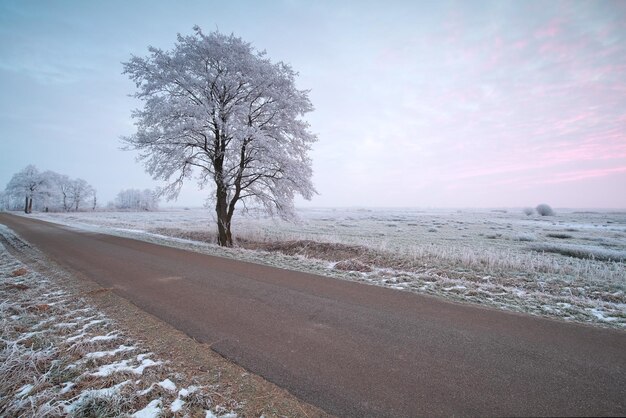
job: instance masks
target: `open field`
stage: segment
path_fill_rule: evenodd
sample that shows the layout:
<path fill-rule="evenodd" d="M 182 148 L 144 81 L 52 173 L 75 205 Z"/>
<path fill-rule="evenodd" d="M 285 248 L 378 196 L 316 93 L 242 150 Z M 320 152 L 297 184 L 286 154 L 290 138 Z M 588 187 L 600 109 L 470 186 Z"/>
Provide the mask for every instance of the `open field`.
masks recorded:
<path fill-rule="evenodd" d="M 239 246 L 233 250 L 215 246 L 214 222 L 209 209 L 188 210 L 164 210 L 156 212 L 98 212 L 34 214 L 38 218 L 102 232 L 112 233 L 262 263 L 471 302 L 539 315 L 620 328 L 626 327 L 626 213 L 605 211 L 558 211 L 555 217 L 525 216 L 521 210 L 463 210 L 431 211 L 411 209 L 308 209 L 299 211 L 300 220 L 294 224 L 258 216 L 241 216 L 235 220 L 233 230 Z"/>

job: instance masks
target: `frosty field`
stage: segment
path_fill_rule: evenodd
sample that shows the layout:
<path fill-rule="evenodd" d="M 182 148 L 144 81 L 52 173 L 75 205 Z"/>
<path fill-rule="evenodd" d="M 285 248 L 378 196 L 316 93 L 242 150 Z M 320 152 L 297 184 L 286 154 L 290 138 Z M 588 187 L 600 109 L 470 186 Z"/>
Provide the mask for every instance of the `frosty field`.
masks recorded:
<path fill-rule="evenodd" d="M 234 249 L 224 249 L 215 245 L 214 220 L 209 209 L 174 209 L 152 212 L 94 212 L 33 214 L 38 218 L 96 231 L 118 234 L 204 252 L 374 284 L 539 315 L 620 328 L 626 327 L 626 212 L 558 210 L 556 216 L 525 215 L 519 210 L 321 209 L 299 209 L 299 221 L 292 223 L 252 215 L 240 216 L 234 220 L 233 232 L 238 245 Z"/>

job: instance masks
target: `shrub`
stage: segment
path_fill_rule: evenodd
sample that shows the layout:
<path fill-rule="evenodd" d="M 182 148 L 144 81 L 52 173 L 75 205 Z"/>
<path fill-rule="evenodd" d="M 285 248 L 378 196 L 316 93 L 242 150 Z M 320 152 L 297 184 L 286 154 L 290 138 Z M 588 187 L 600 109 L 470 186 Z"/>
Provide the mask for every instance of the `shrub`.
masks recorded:
<path fill-rule="evenodd" d="M 357 260 L 344 260 L 335 264 L 334 269 L 345 271 L 371 272 L 372 268 L 366 264 L 363 263 Z"/>
<path fill-rule="evenodd" d="M 573 236 L 569 234 L 561 233 L 549 233 L 545 235 L 548 237 L 560 239 L 568 239 L 573 238 Z"/>
<path fill-rule="evenodd" d="M 551 216 L 555 215 L 553 210 L 549 205 L 545 204 L 539 204 L 536 208 L 537 213 L 542 216 Z"/>
<path fill-rule="evenodd" d="M 523 213 L 528 216 L 532 215 L 534 213 L 534 209 L 529 207 L 523 209 Z"/>
<path fill-rule="evenodd" d="M 531 233 L 520 233 L 513 237 L 513 240 L 518 241 L 527 242 L 536 241 L 536 239 L 537 239 L 535 235 Z"/>

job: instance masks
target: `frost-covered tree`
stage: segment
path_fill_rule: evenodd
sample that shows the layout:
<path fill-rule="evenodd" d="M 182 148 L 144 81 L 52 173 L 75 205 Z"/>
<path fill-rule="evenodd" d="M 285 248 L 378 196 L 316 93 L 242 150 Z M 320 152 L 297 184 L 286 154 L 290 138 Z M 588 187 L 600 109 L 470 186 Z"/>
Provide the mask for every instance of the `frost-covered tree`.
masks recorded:
<path fill-rule="evenodd" d="M 54 172 L 48 172 L 47 176 L 57 197 L 58 204 L 62 210 L 67 212 L 71 210 L 72 204 L 70 197 L 70 191 L 72 180 L 66 175 L 59 174 Z"/>
<path fill-rule="evenodd" d="M 47 178 L 33 165 L 29 165 L 13 176 L 6 187 L 5 192 L 14 199 L 21 199 L 24 203 L 24 213 L 31 213 L 33 206 L 33 201 L 43 202 L 46 198 L 48 191 L 49 183 Z"/>
<path fill-rule="evenodd" d="M 148 57 L 133 57 L 124 64 L 124 72 L 136 83 L 137 91 L 134 96 L 143 101 L 143 108 L 133 112 L 137 133 L 124 139 L 130 149 L 138 150 L 147 170 L 154 178 L 166 181 L 168 185 L 163 191 L 169 198 L 176 197 L 184 181 L 195 175 L 200 187 L 211 186 L 217 218 L 218 244 L 232 246 L 231 221 L 238 203 L 254 202 L 270 213 L 286 217 L 293 216 L 293 198 L 298 194 L 309 200 L 315 192 L 311 181 L 312 171 L 308 152 L 316 137 L 309 130 L 309 124 L 301 118 L 313 109 L 306 90 L 298 90 L 295 85 L 296 74 L 289 65 L 281 62 L 273 63 L 264 52 L 257 52 L 250 44 L 235 36 L 213 32 L 207 35 L 196 26 L 192 36 L 178 36 L 178 41 L 170 52 L 150 47 Z"/>
<path fill-rule="evenodd" d="M 142 191 L 137 189 L 127 189 L 119 192 L 112 207 L 117 209 L 128 210 L 137 210 L 150 211 L 158 209 L 158 193 L 149 189 L 146 189 Z"/>
<path fill-rule="evenodd" d="M 29 213 L 34 209 L 39 210 L 79 210 L 80 206 L 91 198 L 95 190 L 83 179 L 72 179 L 66 175 L 60 174 L 50 170 L 41 173 L 35 166 L 30 165 L 14 175 L 6 187 L 5 192 L 5 206 L 10 209 L 17 209 L 19 205 L 17 202 L 24 202 L 24 212 Z"/>
<path fill-rule="evenodd" d="M 3 191 L 0 191 L 0 211 L 6 210 L 10 209 L 10 199 L 7 193 Z"/>
<path fill-rule="evenodd" d="M 91 203 L 91 199 L 95 192 L 92 186 L 86 181 L 82 179 L 73 179 L 68 176 L 51 171 L 47 171 L 43 173 L 47 180 L 49 187 L 48 200 L 50 209 L 55 210 L 62 210 L 68 212 L 72 210 L 78 211 L 82 205 Z"/>
<path fill-rule="evenodd" d="M 78 211 L 80 206 L 88 201 L 91 197 L 94 192 L 93 187 L 83 179 L 78 178 L 71 181 L 69 185 L 69 192 L 68 196 L 72 206 L 76 212 Z"/>

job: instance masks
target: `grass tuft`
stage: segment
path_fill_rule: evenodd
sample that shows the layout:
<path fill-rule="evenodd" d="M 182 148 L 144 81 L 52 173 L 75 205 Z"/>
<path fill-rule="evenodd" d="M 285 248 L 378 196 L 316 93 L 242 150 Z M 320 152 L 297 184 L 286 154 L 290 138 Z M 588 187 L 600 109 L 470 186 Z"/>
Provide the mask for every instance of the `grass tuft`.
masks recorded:
<path fill-rule="evenodd" d="M 350 259 L 352 260 L 344 260 L 338 262 L 332 267 L 337 270 L 348 271 L 367 272 L 371 272 L 372 268 L 368 265 L 358 260 Z"/>

